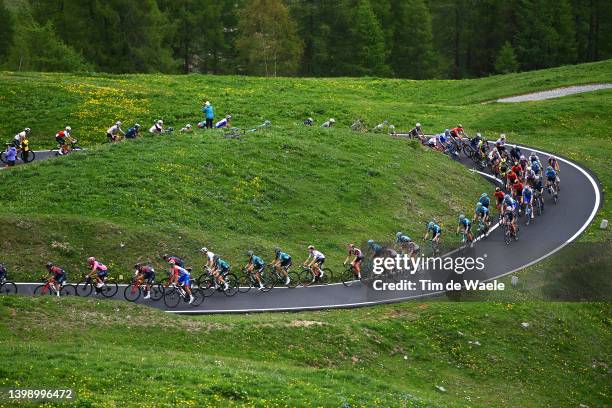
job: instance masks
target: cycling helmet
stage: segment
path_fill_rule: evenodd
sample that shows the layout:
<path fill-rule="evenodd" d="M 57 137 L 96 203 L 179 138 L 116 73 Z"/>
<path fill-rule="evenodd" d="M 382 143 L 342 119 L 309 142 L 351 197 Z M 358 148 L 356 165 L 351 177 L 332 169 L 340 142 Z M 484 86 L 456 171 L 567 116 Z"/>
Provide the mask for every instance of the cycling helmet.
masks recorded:
<path fill-rule="evenodd" d="M 450 130 L 449 129 L 445 129 L 444 134 L 446 135 L 450 135 Z"/>
<path fill-rule="evenodd" d="M 157 121 L 157 125 L 163 125 L 163 121 L 161 119 Z"/>
<path fill-rule="evenodd" d="M 192 125 L 191 124 L 187 124 L 185 127 L 188 129 L 191 129 L 192 127 Z"/>
<path fill-rule="evenodd" d="M 374 244 L 374 241 L 370 239 L 370 240 L 367 241 L 367 243 L 370 247 L 371 246 Z"/>
<path fill-rule="evenodd" d="M 87 259 L 88 263 L 93 263 L 97 260 L 93 257 L 90 257 Z"/>
<path fill-rule="evenodd" d="M 481 209 L 483 206 L 483 204 L 479 202 L 478 202 L 476 206 L 477 209 Z"/>
<path fill-rule="evenodd" d="M 247 255 L 249 258 L 253 257 L 254 254 L 253 251 L 249 250 L 248 252 L 247 250 Z"/>
<path fill-rule="evenodd" d="M 134 126 L 134 128 L 139 129 L 141 127 L 137 122 Z"/>
<path fill-rule="evenodd" d="M 349 248 L 353 248 L 356 246 L 352 243 L 349 243 L 348 246 Z"/>
<path fill-rule="evenodd" d="M 501 135 L 500 133 L 500 139 L 505 140 L 506 139 L 506 135 L 502 133 Z"/>
<path fill-rule="evenodd" d="M 206 101 L 205 104 L 205 106 L 210 106 L 210 102 L 208 101 Z"/>
<path fill-rule="evenodd" d="M 404 234 L 401 232 L 397 232 L 396 235 L 397 238 L 399 238 Z"/>
<path fill-rule="evenodd" d="M 430 221 L 428 224 L 428 229 L 432 229 L 434 226 L 435 225 L 433 221 Z"/>
<path fill-rule="evenodd" d="M 316 248 L 312 245 L 309 245 L 308 248 L 308 250 L 313 250 Z"/>
<path fill-rule="evenodd" d="M 27 127 L 23 130 L 27 133 L 30 133 L 31 129 L 28 127 Z"/>
<path fill-rule="evenodd" d="M 500 187 L 496 187 L 495 190 L 497 192 L 499 192 L 501 190 Z"/>
<path fill-rule="evenodd" d="M 117 126 L 121 126 L 122 124 L 122 122 L 121 121 L 117 121 L 116 124 Z"/>
<path fill-rule="evenodd" d="M 169 262 L 170 265 L 175 265 L 176 263 L 177 262 L 173 259 L 170 259 Z"/>
<path fill-rule="evenodd" d="M 463 128 L 462 124 L 458 124 L 457 127 L 457 128 L 462 129 L 463 129 Z"/>
<path fill-rule="evenodd" d="M 548 171 L 546 172 L 553 170 L 552 166 L 549 165 L 546 170 Z"/>
<path fill-rule="evenodd" d="M 464 214 L 460 214 L 459 216 L 459 220 L 460 222 L 464 220 L 465 219 L 465 215 Z"/>
<path fill-rule="evenodd" d="M 521 155 L 519 159 L 521 160 L 525 160 L 526 159 L 524 155 Z"/>
<path fill-rule="evenodd" d="M 421 124 L 417 122 L 415 126 L 416 128 L 420 128 L 421 126 Z"/>
<path fill-rule="evenodd" d="M 71 131 L 71 127 L 70 126 L 66 126 L 65 129 L 68 133 L 69 132 Z"/>
<path fill-rule="evenodd" d="M 275 247 L 274 250 L 275 254 L 279 254 L 281 251 L 280 247 Z"/>
<path fill-rule="evenodd" d="M 329 120 L 330 123 L 335 123 L 336 122 L 335 119 L 331 118 Z"/>
<path fill-rule="evenodd" d="M 489 197 L 488 196 L 488 195 L 486 192 L 481 194 L 481 198 Z"/>
<path fill-rule="evenodd" d="M 209 252 L 208 251 L 207 247 L 202 247 L 200 250 L 200 252 L 205 253 Z"/>
<path fill-rule="evenodd" d="M 481 138 L 481 133 L 477 132 L 476 135 L 477 138 Z"/>
<path fill-rule="evenodd" d="M 46 268 L 50 268 L 54 266 L 52 262 L 48 262 L 46 265 Z"/>
<path fill-rule="evenodd" d="M 227 115 L 226 118 L 227 120 L 231 120 L 232 118 L 232 116 L 231 115 Z"/>
<path fill-rule="evenodd" d="M 134 269 L 138 270 L 141 266 L 141 263 L 137 263 L 134 265 Z"/>

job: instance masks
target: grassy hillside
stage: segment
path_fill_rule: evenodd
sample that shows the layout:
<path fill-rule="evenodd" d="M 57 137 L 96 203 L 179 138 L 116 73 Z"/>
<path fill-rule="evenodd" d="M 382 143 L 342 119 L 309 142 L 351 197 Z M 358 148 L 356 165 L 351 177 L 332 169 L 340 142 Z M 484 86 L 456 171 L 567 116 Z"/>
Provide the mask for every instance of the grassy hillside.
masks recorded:
<path fill-rule="evenodd" d="M 254 135 L 238 141 L 226 139 L 218 133 L 143 139 L 134 142 L 102 147 L 56 160 L 34 163 L 1 173 L 2 191 L 10 191 L 11 199 L 3 200 L 0 217 L 15 233 L 7 236 L 0 245 L 2 252 L 13 255 L 4 261 L 23 279 L 32 278 L 32 271 L 40 270 L 45 259 L 55 259 L 73 273 L 83 269 L 84 257 L 93 254 L 111 264 L 115 272 L 129 272 L 137 259 L 157 261 L 164 252 L 179 253 L 194 263 L 199 257 L 197 250 L 204 244 L 226 256 L 235 264 L 245 261 L 245 252 L 252 247 L 269 260 L 275 245 L 284 247 L 298 259 L 305 258 L 307 244 L 314 243 L 330 255 L 331 265 L 339 265 L 344 258 L 346 244 L 351 241 L 360 243 L 372 238 L 390 241 L 399 228 L 418 235 L 424 234 L 424 222 L 435 215 L 447 226 L 464 209 L 470 208 L 480 192 L 491 188 L 485 181 L 442 155 L 423 150 L 418 145 L 380 135 L 355 135 L 346 130 L 328 131 L 317 128 L 284 132 L 274 131 Z"/>
<path fill-rule="evenodd" d="M 1 298 L 0 303 L 0 358 L 11 363 L 0 366 L 0 387 L 73 387 L 78 393 L 80 406 L 244 406 L 445 407 L 575 407 L 580 405 L 603 407 L 610 401 L 609 304 L 535 303 L 411 303 L 346 311 L 181 318 L 131 304 L 80 299 Z"/>
<path fill-rule="evenodd" d="M 137 259 L 153 259 L 162 252 L 177 252 L 196 262 L 196 249 L 206 243 L 237 263 L 248 246 L 267 253 L 279 243 L 301 258 L 304 245 L 314 242 L 339 261 L 346 241 L 383 240 L 398 229 L 420 236 L 423 220 L 435 215 L 448 226 L 460 211 L 469 211 L 472 201 L 487 185 L 444 158 L 398 140 L 388 139 L 381 135 L 358 135 L 346 129 L 358 115 L 371 124 L 387 119 L 406 130 L 418 119 L 429 132 L 462 122 L 470 134 L 479 131 L 491 138 L 504 131 L 514 140 L 564 154 L 592 168 L 605 186 L 610 185 L 610 117 L 604 113 L 612 111 L 612 90 L 546 101 L 517 104 L 480 104 L 497 97 L 568 84 L 612 81 L 612 60 L 542 71 L 464 81 L 409 81 L 370 79 L 274 79 L 212 76 L 110 75 L 75 75 L 28 73 L 0 73 L 0 114 L 11 119 L 0 124 L 0 131 L 8 137 L 26 124 L 33 128 L 33 146 L 51 147 L 55 130 L 70 123 L 77 137 L 91 146 L 104 142 L 104 129 L 119 117 L 126 123 L 137 121 L 146 125 L 158 117 L 177 126 L 198 121 L 201 99 L 211 99 L 218 114 L 233 113 L 235 125 L 247 127 L 269 119 L 274 127 L 240 141 L 225 140 L 218 132 L 197 131 L 193 136 L 174 135 L 171 140 L 149 138 L 132 143 L 101 147 L 82 154 L 49 163 L 34 164 L 0 174 L 0 222 L 19 234 L 5 234 L 1 247 L 13 271 L 24 278 L 40 267 L 40 259 L 53 258 L 75 272 L 81 270 L 83 256 L 94 253 L 116 265 L 116 271 L 126 269 Z M 319 122 L 333 115 L 338 121 L 338 129 L 303 128 L 300 121 L 310 115 Z M 592 227 L 586 239 L 604 241 L 605 234 Z M 599 217 L 610 218 L 610 203 L 606 199 Z"/>

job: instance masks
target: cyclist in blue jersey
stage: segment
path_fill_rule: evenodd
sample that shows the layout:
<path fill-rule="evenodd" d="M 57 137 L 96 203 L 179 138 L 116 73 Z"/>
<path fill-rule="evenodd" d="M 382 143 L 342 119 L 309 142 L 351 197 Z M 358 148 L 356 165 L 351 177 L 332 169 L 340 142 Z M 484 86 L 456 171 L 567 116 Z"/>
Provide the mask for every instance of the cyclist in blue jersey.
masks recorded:
<path fill-rule="evenodd" d="M 230 266 L 228 262 L 222 259 L 218 256 L 215 256 L 214 261 L 214 265 L 211 271 L 217 281 L 224 285 L 224 290 L 227 290 L 229 287 L 227 281 L 223 278 L 228 274 L 230 270 Z"/>
<path fill-rule="evenodd" d="M 288 271 L 292 264 L 292 258 L 289 254 L 284 252 L 277 246 L 275 249 L 275 258 L 271 265 L 286 278 L 286 284 L 290 283 L 290 279 L 288 275 Z"/>
<path fill-rule="evenodd" d="M 481 220 L 486 223 L 488 224 L 490 216 L 489 218 L 490 211 L 489 213 L 489 208 L 484 206 L 480 201 L 476 205 L 474 219 L 475 221 L 480 219 Z"/>
<path fill-rule="evenodd" d="M 429 237 L 430 231 L 431 233 L 431 241 L 434 242 L 439 243 L 439 241 L 441 237 L 442 230 L 439 225 L 432 220 L 427 225 L 427 230 L 425 235 L 423 239 L 424 241 L 428 239 Z"/>
<path fill-rule="evenodd" d="M 459 217 L 457 230 L 456 233 L 458 234 L 462 231 L 466 236 L 468 242 L 472 243 L 473 241 L 473 236 L 471 230 L 472 222 L 463 214 L 462 213 Z"/>
<path fill-rule="evenodd" d="M 255 255 L 253 251 L 249 250 L 247 253 L 248 258 L 248 262 L 245 267 L 248 273 L 253 274 L 259 284 L 259 288 L 260 290 L 264 288 L 261 279 L 261 275 L 263 272 L 265 267 L 265 263 L 261 257 Z"/>
<path fill-rule="evenodd" d="M 373 252 L 373 257 L 378 257 L 382 255 L 383 251 L 383 247 L 372 240 L 371 239 L 367 241 L 368 246 Z"/>
<path fill-rule="evenodd" d="M 535 218 L 533 208 L 533 191 L 528 184 L 524 186 L 522 193 L 522 203 L 525 209 L 525 213 L 528 217 L 527 224 L 529 224 L 529 220 Z"/>
<path fill-rule="evenodd" d="M 133 139 L 137 137 L 139 135 L 139 131 L 141 126 L 137 123 L 132 127 L 131 127 L 127 130 L 125 134 L 125 138 L 129 139 Z"/>
<path fill-rule="evenodd" d="M 557 174 L 557 173 L 553 168 L 553 167 L 549 165 L 546 169 L 545 173 L 546 181 L 546 188 L 551 187 L 555 196 L 557 196 L 557 184 L 559 181 Z"/>
<path fill-rule="evenodd" d="M 189 305 L 194 301 L 194 298 L 191 290 L 190 277 L 190 272 L 176 264 L 172 258 L 169 262 L 170 266 L 171 280 L 168 285 L 172 283 L 176 282 L 176 284 L 182 286 L 189 296 Z"/>
<path fill-rule="evenodd" d="M 490 205 L 490 199 L 487 193 L 486 192 L 481 194 L 479 201 L 482 205 L 488 209 Z"/>

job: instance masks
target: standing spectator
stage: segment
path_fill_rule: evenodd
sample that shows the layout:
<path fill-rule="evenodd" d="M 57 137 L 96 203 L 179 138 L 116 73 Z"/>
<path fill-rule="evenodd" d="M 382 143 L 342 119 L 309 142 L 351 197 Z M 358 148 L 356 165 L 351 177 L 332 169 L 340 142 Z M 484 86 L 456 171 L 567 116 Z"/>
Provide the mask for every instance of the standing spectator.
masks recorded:
<path fill-rule="evenodd" d="M 10 167 L 15 166 L 16 157 L 17 155 L 17 151 L 16 147 L 12 144 L 11 143 L 7 143 L 6 154 L 7 167 Z"/>
<path fill-rule="evenodd" d="M 210 103 L 209 101 L 206 101 L 202 110 L 205 116 L 206 123 L 205 127 L 209 129 L 213 128 L 214 115 L 214 111 L 213 107 Z"/>

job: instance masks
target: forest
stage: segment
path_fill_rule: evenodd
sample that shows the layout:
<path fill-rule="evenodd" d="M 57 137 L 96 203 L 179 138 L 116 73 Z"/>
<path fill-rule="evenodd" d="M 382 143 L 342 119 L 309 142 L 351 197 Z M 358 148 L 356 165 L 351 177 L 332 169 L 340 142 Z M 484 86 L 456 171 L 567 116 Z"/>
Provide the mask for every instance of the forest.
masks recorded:
<path fill-rule="evenodd" d="M 12 71 L 48 71 L 126 73 L 192 73 L 314 77 L 367 76 L 418 79 L 441 78 L 457 79 L 539 69 L 612 58 L 612 1 L 602 0 L 0 0 L 0 69 Z"/>

